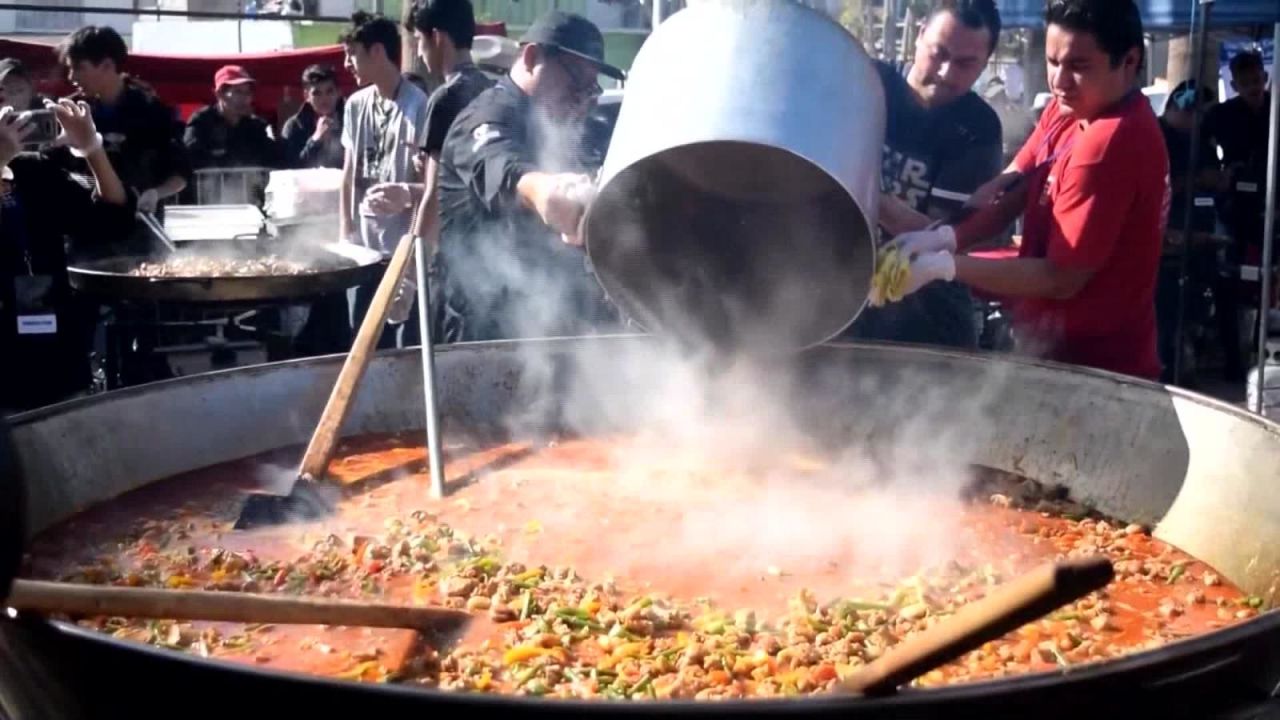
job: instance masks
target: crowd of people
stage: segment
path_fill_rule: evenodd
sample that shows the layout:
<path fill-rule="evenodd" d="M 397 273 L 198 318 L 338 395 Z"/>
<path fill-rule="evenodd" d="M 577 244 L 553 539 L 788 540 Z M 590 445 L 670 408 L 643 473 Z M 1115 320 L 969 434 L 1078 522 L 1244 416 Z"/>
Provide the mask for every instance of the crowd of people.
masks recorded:
<path fill-rule="evenodd" d="M 1261 54 L 1246 50 L 1230 60 L 1231 85 L 1237 96 L 1218 104 L 1215 91 L 1192 80 L 1181 82 L 1171 92 L 1159 121 L 1170 163 L 1172 198 L 1158 284 L 1159 353 L 1164 368 L 1163 379 L 1171 382 L 1176 353 L 1190 354 L 1189 348 L 1176 348 L 1184 251 L 1189 253 L 1187 291 L 1184 312 L 1192 326 L 1216 329 L 1224 379 L 1238 383 L 1246 375 L 1239 316 L 1246 301 L 1240 268 L 1259 261 L 1263 236 L 1265 175 L 1268 146 L 1269 97 L 1266 88 L 1268 78 Z M 1192 136 L 1197 111 L 1202 119 L 1195 172 L 1190 174 Z M 1192 205 L 1189 230 L 1186 213 L 1188 202 Z"/>
<path fill-rule="evenodd" d="M 101 242 L 104 228 L 129 225 L 135 211 L 162 213 L 203 168 L 335 168 L 343 172 L 337 237 L 390 254 L 404 236 L 414 237 L 427 254 L 433 313 L 426 323 L 437 343 L 607 332 L 624 324 L 591 273 L 579 235 L 600 156 L 583 141 L 588 115 L 601 90 L 600 75 L 622 79 L 623 72 L 605 61 L 601 30 L 580 15 L 551 10 L 527 30 L 510 73 L 496 80 L 477 69 L 470 54 L 477 23 L 469 0 L 418 0 L 407 23 L 436 89 L 429 93 L 400 69 L 401 29 L 386 17 L 358 12 L 339 39 L 360 89 L 344 99 L 335 68 L 309 67 L 301 79 L 306 103 L 279 131 L 253 112 L 254 80 L 242 66 L 224 66 L 212 80 L 213 102 L 183 123 L 143 81 L 127 74 L 127 45 L 111 28 L 87 27 L 73 33 L 58 50 L 77 94 L 53 104 L 63 137 L 38 153 L 22 153 L 25 109 L 45 107 L 20 62 L 0 60 L 0 148 L 6 169 L 0 225 L 5 277 L 21 280 L 5 298 L 6 326 L 20 351 L 2 354 L 14 367 L 5 378 L 44 377 L 41 351 L 74 366 L 53 382 L 5 383 L 0 408 L 21 409 L 65 398 L 86 384 L 85 310 L 67 287 L 64 244 Z M 1174 227 L 1186 161 L 1179 148 L 1189 107 L 1212 100 L 1190 86 L 1177 91 L 1159 120 L 1136 85 L 1145 61 L 1142 20 L 1132 0 L 1049 0 L 1045 57 L 1052 99 L 1026 143 L 1007 166 L 1000 117 L 972 90 L 997 48 L 1002 23 L 994 0 L 936 0 L 920 26 L 914 60 L 903 68 L 880 62 L 887 122 L 881 171 L 880 234 L 910 259 L 906 298 L 863 312 L 844 337 L 977 349 L 975 296 L 996 297 L 1012 304 L 1015 339 L 1022 353 L 1156 380 L 1166 371 L 1164 310 L 1157 314 L 1157 289 L 1167 226 Z M 1238 98 L 1209 111 L 1205 138 L 1225 151 L 1221 166 L 1210 148 L 1202 152 L 1203 183 L 1216 189 L 1248 187 L 1266 153 L 1264 74 L 1254 55 L 1231 63 Z M 331 334 L 330 351 L 344 349 L 370 306 L 374 287 L 361 287 L 349 308 L 344 298 L 314 305 L 311 323 Z M 411 272 L 399 289 L 380 347 L 419 342 L 415 279 Z M 1004 232 L 1020 216 L 1024 228 L 1016 257 L 984 257 L 968 252 Z M 1239 238 L 1255 238 L 1244 210 L 1229 215 Z"/>

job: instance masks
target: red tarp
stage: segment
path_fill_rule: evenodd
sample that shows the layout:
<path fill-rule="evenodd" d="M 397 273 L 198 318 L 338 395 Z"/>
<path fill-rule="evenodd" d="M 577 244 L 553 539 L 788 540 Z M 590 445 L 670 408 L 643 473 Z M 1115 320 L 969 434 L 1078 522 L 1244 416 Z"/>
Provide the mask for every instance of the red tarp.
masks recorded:
<path fill-rule="evenodd" d="M 342 46 L 336 45 L 266 53 L 231 54 L 212 56 L 177 56 L 130 53 L 125 71 L 150 85 L 166 103 L 175 108 L 184 121 L 197 109 L 213 102 L 213 77 L 218 68 L 230 64 L 242 65 L 256 80 L 255 109 L 261 117 L 280 124 L 301 104 L 301 74 L 311 64 L 327 64 L 338 70 L 339 84 L 345 96 L 356 88 L 354 80 L 343 68 L 344 54 Z M 55 45 L 0 38 L 0 57 L 16 57 L 26 64 L 35 78 L 38 91 L 52 97 L 66 96 L 74 91 L 57 59 Z M 505 35 L 505 24 L 478 24 L 478 34 Z M 277 117 L 277 110 L 282 110 L 285 117 Z M 289 99 L 280 106 L 287 93 Z"/>

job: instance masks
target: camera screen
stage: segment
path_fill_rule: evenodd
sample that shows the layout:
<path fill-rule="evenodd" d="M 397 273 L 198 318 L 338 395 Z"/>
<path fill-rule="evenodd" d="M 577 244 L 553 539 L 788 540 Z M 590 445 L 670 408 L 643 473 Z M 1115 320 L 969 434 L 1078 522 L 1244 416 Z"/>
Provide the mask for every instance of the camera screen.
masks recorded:
<path fill-rule="evenodd" d="M 22 117 L 27 123 L 30 129 L 23 141 L 24 147 L 32 149 L 43 149 L 52 145 L 59 133 L 57 120 L 51 110 L 37 110 L 23 113 Z"/>

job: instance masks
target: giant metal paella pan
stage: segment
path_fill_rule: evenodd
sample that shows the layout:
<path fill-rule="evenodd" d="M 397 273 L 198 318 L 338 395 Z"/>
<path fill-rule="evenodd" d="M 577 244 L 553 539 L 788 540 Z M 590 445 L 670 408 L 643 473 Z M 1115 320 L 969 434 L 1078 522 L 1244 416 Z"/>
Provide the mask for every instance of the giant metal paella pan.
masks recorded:
<path fill-rule="evenodd" d="M 422 465 L 420 371 L 416 350 L 385 354 L 373 361 L 330 474 L 343 482 L 343 513 L 328 525 L 296 525 L 255 536 L 230 531 L 242 492 L 289 473 L 331 389 L 342 358 L 322 358 L 215 373 L 134 388 L 16 416 L 12 432 L 28 479 L 33 561 L 26 569 L 99 582 L 247 588 L 227 571 L 249 571 L 274 592 L 403 594 L 404 602 L 455 603 L 473 609 L 493 645 L 464 654 L 429 641 L 391 674 L 395 641 L 352 628 L 197 628 L 106 619 L 20 619 L 3 623 L 3 651 L 25 659 L 5 681 L 36 680 L 75 710 L 110 712 L 187 687 L 206 697 L 270 696 L 297 712 L 358 706 L 363 713 L 491 709 L 522 714 L 936 716 L 1027 717 L 1111 713 L 1135 703 L 1149 712 L 1202 716 L 1233 702 L 1266 699 L 1277 678 L 1275 594 L 1280 555 L 1280 498 L 1272 487 L 1280 462 L 1280 435 L 1274 425 L 1211 399 L 1111 375 L 1017 360 L 875 346 L 822 346 L 770 372 L 767 394 L 730 384 L 755 406 L 779 402 L 767 415 L 735 405 L 733 393 L 706 400 L 706 407 L 734 407 L 714 427 L 683 424 L 699 405 L 682 405 L 678 375 L 650 338 L 621 337 L 456 345 L 440 349 L 438 364 L 450 493 L 440 502 L 428 498 Z M 891 698 L 848 698 L 832 691 L 835 674 L 875 653 L 871 635 L 906 633 L 964 601 L 928 574 L 890 569 L 973 543 L 975 529 L 1050 553 L 1118 553 L 1118 579 L 1108 595 L 1032 626 L 1031 661 L 1020 658 L 1021 633 Z M 1001 550 L 986 558 L 950 557 L 940 578 L 982 592 L 950 572 L 1000 574 Z M 267 565 L 287 541 L 338 565 Z M 957 516 L 948 509 L 967 488 L 960 477 L 1016 478 L 1012 485 L 984 485 Z M 716 613 L 742 600 L 771 601 L 786 593 L 789 605 L 752 616 Z M 1119 642 L 1114 626 L 1127 616 L 1146 634 L 1112 654 L 1089 651 Z M 753 463 L 778 471 L 765 479 L 742 470 Z M 624 589 L 630 575 L 648 578 L 646 589 Z M 856 582 L 893 576 L 879 591 Z M 676 411 L 652 413 L 654 396 Z M 705 683 L 680 692 L 679 679 Z M 540 622 L 547 633 L 522 635 Z"/>

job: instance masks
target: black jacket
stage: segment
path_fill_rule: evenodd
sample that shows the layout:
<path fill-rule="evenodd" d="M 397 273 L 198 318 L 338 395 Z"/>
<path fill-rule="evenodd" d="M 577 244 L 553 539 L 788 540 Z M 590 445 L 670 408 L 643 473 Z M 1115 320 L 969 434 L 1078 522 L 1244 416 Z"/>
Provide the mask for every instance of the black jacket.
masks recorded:
<path fill-rule="evenodd" d="M 193 169 L 253 167 L 276 168 L 280 166 L 281 154 L 279 144 L 271 137 L 267 121 L 255 116 L 246 117 L 234 126 L 228 124 L 215 105 L 209 105 L 196 112 L 189 120 L 184 135 L 184 143 Z"/>
<path fill-rule="evenodd" d="M 181 141 L 180 120 L 174 109 L 165 104 L 147 86 L 127 76 L 124 92 L 114 107 L 76 94 L 72 99 L 88 101 L 95 124 L 104 139 L 104 147 L 113 166 L 126 186 L 139 193 L 155 187 L 176 174 L 190 180 L 191 168 Z M 89 172 L 86 164 L 62 148 L 47 153 L 59 158 L 67 167 L 87 176 Z"/>
<path fill-rule="evenodd" d="M 112 244 L 133 229 L 136 197 L 131 193 L 124 207 L 105 203 L 82 177 L 69 171 L 56 160 L 36 153 L 23 153 L 8 164 L 13 173 L 12 192 L 0 197 L 0 348 L 0 411 L 27 409 L 56 402 L 88 387 L 90 380 L 89 354 L 93 336 L 96 306 L 72 294 L 67 271 L 68 255 Z M 43 317 L 56 316 L 56 333 L 18 333 L 18 317 Z M 19 303 L 19 291 L 32 287 L 32 283 L 47 283 L 49 288 L 36 312 L 30 304 Z"/>
<path fill-rule="evenodd" d="M 335 112 L 333 129 L 325 137 L 318 141 L 312 139 L 319 117 L 308 102 L 284 124 L 282 132 L 284 163 L 287 167 L 296 169 L 309 168 L 343 168 L 345 152 L 341 142 L 343 113 L 343 104 L 340 100 Z"/>

